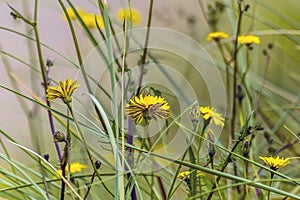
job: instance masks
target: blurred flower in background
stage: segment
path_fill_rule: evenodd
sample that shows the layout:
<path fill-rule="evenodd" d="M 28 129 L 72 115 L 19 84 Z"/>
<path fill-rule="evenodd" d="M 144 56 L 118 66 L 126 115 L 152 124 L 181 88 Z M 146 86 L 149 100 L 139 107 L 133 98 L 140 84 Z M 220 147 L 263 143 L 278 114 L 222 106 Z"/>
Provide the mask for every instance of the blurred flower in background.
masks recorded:
<path fill-rule="evenodd" d="M 210 42 L 215 41 L 217 41 L 221 39 L 225 39 L 229 37 L 229 35 L 227 33 L 223 32 L 211 32 L 213 33 L 209 33 L 206 39 L 206 40 Z"/>
<path fill-rule="evenodd" d="M 84 169 L 88 168 L 87 166 L 78 162 L 74 162 L 76 163 L 71 163 L 70 166 L 70 174 L 72 174 L 83 171 Z M 62 174 L 62 173 L 61 169 L 58 169 L 58 173 L 61 174 Z M 69 168 L 67 164 L 66 168 L 66 172 L 68 172 Z"/>
<path fill-rule="evenodd" d="M 133 8 L 122 8 L 118 11 L 117 15 L 119 20 L 122 22 L 123 22 L 125 18 L 126 21 L 132 22 L 133 25 L 136 25 L 140 23 L 142 18 L 142 17 L 139 11 Z"/>
<path fill-rule="evenodd" d="M 85 12 L 84 10 L 78 7 L 76 10 L 79 16 L 82 20 L 85 25 L 89 28 L 97 28 L 97 26 L 100 28 L 104 28 L 104 24 L 102 16 L 96 14 L 90 13 Z M 67 14 L 68 14 L 71 20 L 78 20 L 76 14 L 72 8 L 68 8 L 67 10 Z M 66 16 L 64 16 L 65 21 L 66 20 Z M 78 23 L 80 24 L 79 21 Z"/>
<path fill-rule="evenodd" d="M 250 44 L 260 44 L 260 38 L 257 36 L 251 35 L 253 34 L 247 34 L 249 35 L 239 36 L 238 39 L 238 43 L 243 44 L 249 45 Z"/>

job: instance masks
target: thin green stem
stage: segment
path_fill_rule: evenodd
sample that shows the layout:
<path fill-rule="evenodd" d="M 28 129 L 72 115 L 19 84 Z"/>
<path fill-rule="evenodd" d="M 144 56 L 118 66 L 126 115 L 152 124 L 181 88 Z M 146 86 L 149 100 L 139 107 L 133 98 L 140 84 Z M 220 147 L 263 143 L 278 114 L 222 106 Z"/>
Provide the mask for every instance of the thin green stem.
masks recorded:
<path fill-rule="evenodd" d="M 238 8 L 239 14 L 238 18 L 236 34 L 235 36 L 233 60 L 233 70 L 234 68 L 233 77 L 233 85 L 232 102 L 233 100 L 232 107 L 231 126 L 230 125 L 231 135 L 231 140 L 233 140 L 235 136 L 235 126 L 236 120 L 237 98 L 236 100 L 237 94 L 237 80 L 239 71 L 238 68 L 238 62 L 237 58 L 238 50 L 238 36 L 240 35 L 242 19 L 243 14 L 242 5 L 242 0 L 238 0 Z M 233 170 L 235 175 L 237 175 L 237 168 L 235 164 L 233 165 L 234 169 Z M 239 190 L 239 187 L 237 187 L 237 190 Z M 207 199 L 209 199 L 213 196 L 209 196 L 211 197 Z M 210 193 L 211 195 L 213 194 L 211 193 Z"/>
<path fill-rule="evenodd" d="M 231 128 L 231 139 L 234 139 L 235 131 L 235 126 L 236 108 L 236 92 L 237 84 L 238 68 L 237 53 L 238 55 L 238 36 L 240 35 L 241 25 L 243 13 L 242 8 L 242 4 L 241 6 L 242 1 L 238 1 L 238 5 L 239 13 L 237 27 L 234 45 L 234 49 L 233 60 L 234 64 L 233 67 L 234 71 L 233 76 L 233 96 L 232 98 L 233 102 L 232 109 Z"/>
<path fill-rule="evenodd" d="M 164 200 L 168 199 L 167 198 L 166 190 L 165 189 L 161 176 L 159 174 L 158 166 L 156 161 L 154 160 L 153 160 L 155 172 L 157 173 L 157 179 L 160 189 L 163 199 Z M 144 129 L 146 133 L 147 137 L 148 145 L 149 143 L 149 148 L 152 148 L 153 145 L 150 137 L 149 134 L 148 130 L 149 126 L 146 126 Z"/>
<path fill-rule="evenodd" d="M 66 8 L 64 4 L 61 0 L 58 0 L 59 3 L 63 10 L 68 22 L 72 37 L 78 61 L 83 78 L 89 93 L 92 94 L 93 92 L 90 84 L 88 79 L 88 75 L 86 72 L 81 53 L 79 45 L 75 31 L 71 20 Z M 94 105 L 95 110 L 97 114 L 102 126 L 105 131 L 106 132 L 107 132 L 107 128 L 104 123 L 103 118 L 100 113 L 96 106 Z"/>
<path fill-rule="evenodd" d="M 151 22 L 152 18 L 153 0 L 150 0 L 150 4 L 149 8 L 147 24 L 147 29 L 145 41 L 143 52 L 141 60 L 141 69 L 139 78 L 138 87 L 136 92 L 136 96 L 138 96 L 140 92 L 143 79 L 144 70 L 146 61 L 148 46 L 149 39 L 150 33 Z"/>
<path fill-rule="evenodd" d="M 242 140 L 237 140 L 233 147 L 232 148 L 230 152 L 225 160 L 224 165 L 223 163 L 221 170 L 219 171 L 224 172 L 227 166 L 231 161 L 232 163 L 232 156 L 234 151 L 235 151 L 239 144 Z M 214 188 L 215 190 L 221 178 L 221 176 L 218 176 L 216 179 L 216 180 L 211 189 L 212 193 L 211 191 L 210 194 L 208 196 L 207 200 L 210 200 L 211 199 L 214 192 Z"/>
<path fill-rule="evenodd" d="M 229 69 L 232 67 L 228 64 L 230 63 L 227 61 L 223 47 L 219 40 L 215 40 L 215 41 L 220 52 L 222 56 L 223 61 L 225 65 L 225 69 L 226 85 L 226 90 L 228 94 L 230 93 L 230 76 Z M 227 96 L 227 103 L 231 102 L 230 101 L 230 95 L 225 95 Z"/>
<path fill-rule="evenodd" d="M 274 173 L 271 172 L 270 175 L 270 180 L 269 185 L 271 188 L 272 182 L 272 180 L 274 176 Z M 269 189 L 267 194 L 268 200 L 270 200 L 270 193 L 271 193 Z"/>
<path fill-rule="evenodd" d="M 83 144 L 83 148 L 84 148 L 88 156 L 92 166 L 94 170 L 95 173 L 96 171 L 97 176 L 102 183 L 104 184 L 99 173 L 98 172 L 96 166 L 94 164 L 92 156 L 89 149 L 88 150 L 88 146 L 82 131 L 79 123 L 75 115 L 74 114 L 71 104 L 69 103 L 70 104 L 66 104 L 74 121 L 75 124 L 78 132 L 81 138 L 80 138 Z M 112 192 L 106 187 L 105 188 L 109 193 L 110 194 L 113 196 L 114 196 Z"/>

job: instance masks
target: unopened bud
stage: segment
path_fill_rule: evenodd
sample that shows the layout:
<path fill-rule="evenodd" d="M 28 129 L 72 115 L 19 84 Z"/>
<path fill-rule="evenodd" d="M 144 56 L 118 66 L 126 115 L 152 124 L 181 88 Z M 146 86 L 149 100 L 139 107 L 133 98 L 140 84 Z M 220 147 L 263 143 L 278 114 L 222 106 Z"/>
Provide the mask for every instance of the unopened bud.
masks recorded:
<path fill-rule="evenodd" d="M 241 103 L 245 95 L 244 94 L 243 87 L 240 85 L 238 85 L 237 88 L 237 97 L 239 102 Z"/>
<path fill-rule="evenodd" d="M 246 140 L 243 146 L 243 155 L 244 157 L 248 157 L 250 149 L 249 148 L 249 142 L 247 141 Z"/>
<path fill-rule="evenodd" d="M 99 169 L 101 167 L 101 163 L 98 159 L 97 161 L 96 159 L 95 164 L 96 169 Z"/>
<path fill-rule="evenodd" d="M 250 7 L 249 3 L 248 5 L 247 3 L 245 7 L 244 6 L 244 11 L 247 12 Z"/>
<path fill-rule="evenodd" d="M 62 132 L 58 131 L 56 131 L 53 136 L 54 140 L 54 142 L 61 142 L 65 141 L 65 136 Z"/>
<path fill-rule="evenodd" d="M 49 159 L 49 154 L 44 154 L 44 159 L 48 161 Z"/>

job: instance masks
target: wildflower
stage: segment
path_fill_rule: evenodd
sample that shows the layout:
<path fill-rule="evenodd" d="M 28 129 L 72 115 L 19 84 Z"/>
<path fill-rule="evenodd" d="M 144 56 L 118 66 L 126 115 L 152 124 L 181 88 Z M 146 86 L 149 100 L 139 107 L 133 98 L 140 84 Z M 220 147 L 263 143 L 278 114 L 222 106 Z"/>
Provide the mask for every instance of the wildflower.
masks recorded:
<path fill-rule="evenodd" d="M 243 44 L 249 45 L 252 44 L 260 44 L 260 38 L 251 34 L 247 34 L 249 35 L 239 36 L 238 39 L 238 43 Z"/>
<path fill-rule="evenodd" d="M 128 21 L 132 22 L 133 25 L 136 25 L 140 23 L 141 19 L 141 15 L 139 11 L 135 9 L 131 8 L 123 8 L 119 10 L 117 14 L 119 20 L 122 22 L 124 21 L 124 19 Z"/>
<path fill-rule="evenodd" d="M 177 177 L 178 178 L 184 180 L 188 187 L 191 189 L 191 173 L 193 172 L 188 171 L 184 171 L 180 173 L 179 173 Z M 200 177 L 205 175 L 201 172 L 202 171 L 197 170 L 196 175 L 197 179 L 198 178 Z"/>
<path fill-rule="evenodd" d="M 263 160 L 271 169 L 276 171 L 277 170 L 281 167 L 285 166 L 289 164 L 290 164 L 290 160 L 289 158 L 283 159 L 285 158 L 280 158 L 278 155 L 276 158 L 271 156 L 270 157 L 266 157 L 260 156 L 258 157 Z"/>
<path fill-rule="evenodd" d="M 74 19 L 78 18 L 77 17 L 73 9 L 70 7 L 71 8 L 67 8 L 67 14 L 69 15 L 70 19 L 74 20 Z M 83 9 L 79 8 L 76 9 L 76 10 L 79 15 L 80 16 L 85 14 L 85 11 Z M 66 19 L 65 15 L 64 18 L 65 19 Z"/>
<path fill-rule="evenodd" d="M 184 180 L 186 179 L 190 179 L 190 176 L 192 172 L 188 171 L 184 171 L 180 173 L 177 175 L 177 178 Z M 197 175 L 195 176 L 200 177 L 204 175 L 203 172 L 199 171 L 198 169 L 197 171 Z"/>
<path fill-rule="evenodd" d="M 104 25 L 103 18 L 99 15 L 94 14 L 85 12 L 83 9 L 79 8 L 77 8 L 78 15 L 79 15 L 82 20 L 88 28 L 96 28 L 98 23 L 98 25 L 100 28 L 104 28 Z M 72 8 L 68 8 L 67 11 L 67 12 L 69 16 L 72 20 L 76 20 L 77 18 L 76 14 L 75 13 Z M 66 19 L 65 15 L 64 18 L 65 19 Z"/>
<path fill-rule="evenodd" d="M 81 18 L 82 20 L 88 28 L 95 28 L 97 27 L 97 23 L 100 28 L 104 28 L 104 24 L 103 19 L 100 15 L 91 14 L 88 13 L 81 15 Z"/>
<path fill-rule="evenodd" d="M 216 109 L 215 109 L 211 107 L 205 106 L 207 107 L 201 107 L 200 105 L 199 110 L 200 112 L 202 117 L 204 120 L 208 120 L 212 119 L 213 121 L 216 125 L 220 125 L 222 128 L 224 125 L 224 120 L 225 120 L 220 113 L 217 112 Z"/>
<path fill-rule="evenodd" d="M 150 96 L 152 95 L 143 96 L 142 93 L 139 97 L 135 96 L 134 98 L 130 99 L 130 103 L 126 105 L 125 111 L 127 115 L 131 117 L 131 119 L 135 121 L 135 123 L 140 124 L 143 122 L 147 123 L 152 119 L 157 120 L 158 118 L 165 119 L 169 118 L 171 115 L 170 111 L 170 107 L 168 103 L 163 97 L 159 96 Z"/>
<path fill-rule="evenodd" d="M 80 85 L 77 80 L 73 82 L 72 83 L 72 79 L 68 78 L 65 82 L 59 81 L 59 85 L 57 87 L 53 86 L 49 86 L 47 89 L 46 94 L 46 98 L 50 101 L 55 100 L 56 98 L 60 98 L 64 101 L 63 102 L 67 104 L 71 102 L 72 100 L 71 96 L 72 94 Z"/>
<path fill-rule="evenodd" d="M 185 180 L 184 179 L 190 178 L 190 173 L 191 175 L 190 171 L 184 171 L 180 173 L 179 173 L 177 177 L 177 178 Z"/>
<path fill-rule="evenodd" d="M 89 168 L 87 166 L 78 162 L 74 162 L 76 163 L 71 163 L 70 166 L 70 174 L 71 174 L 83 171 L 83 169 Z M 58 173 L 61 174 L 62 174 L 62 173 L 61 169 L 58 169 Z M 66 168 L 66 172 L 68 172 L 69 168 L 67 164 Z"/>
<path fill-rule="evenodd" d="M 224 39 L 229 37 L 229 35 L 227 33 L 223 32 L 211 32 L 213 33 L 209 33 L 206 39 L 206 40 L 210 42 L 215 41 L 219 41 L 220 39 Z"/>

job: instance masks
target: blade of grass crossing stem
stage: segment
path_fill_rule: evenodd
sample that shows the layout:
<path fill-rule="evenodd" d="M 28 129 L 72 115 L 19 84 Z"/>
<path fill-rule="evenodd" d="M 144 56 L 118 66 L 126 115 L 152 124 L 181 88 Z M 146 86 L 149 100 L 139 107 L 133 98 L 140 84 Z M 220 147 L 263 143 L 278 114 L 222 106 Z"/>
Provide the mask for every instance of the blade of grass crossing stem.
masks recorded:
<path fill-rule="evenodd" d="M 172 158 L 161 155 L 150 153 L 150 155 L 169 161 L 173 162 L 180 165 L 198 170 L 211 174 L 239 182 L 245 182 L 245 184 L 265 190 L 269 190 L 272 192 L 279 194 L 296 199 L 300 200 L 300 196 L 291 193 L 262 184 L 255 181 L 250 180 L 240 177 L 216 170 L 204 167 L 199 165 L 195 165 L 188 162 L 177 160 L 175 160 Z M 144 153 L 148 153 L 148 151 L 131 145 L 128 145 L 128 147 L 133 148 L 133 149 Z M 271 171 L 270 169 L 264 166 L 259 164 L 252 161 L 252 163 L 269 171 Z M 273 173 L 283 177 L 283 175 L 273 170 L 272 171 Z M 299 184 L 298 182 L 292 181 L 293 184 Z M 291 179 L 285 176 L 286 179 L 290 180 Z M 233 153 L 233 155 L 239 155 Z M 244 159 L 247 160 L 248 162 L 248 159 Z"/>
<path fill-rule="evenodd" d="M 278 171 L 271 170 L 270 168 L 260 164 L 252 160 L 242 156 L 234 152 L 232 152 L 226 148 L 221 146 L 217 144 L 214 144 L 215 146 L 223 151 L 228 153 L 232 153 L 232 155 L 237 157 L 254 165 L 264 169 L 277 175 L 290 181 L 290 183 L 297 184 L 295 185 L 300 185 L 300 182 L 295 181 L 291 178 L 283 174 L 278 172 Z M 208 141 L 206 142 L 210 142 L 205 138 L 201 137 L 198 135 L 193 133 L 193 131 L 192 131 L 186 127 L 181 125 L 180 123 L 175 123 L 184 130 L 189 133 L 194 134 L 194 136 L 199 137 L 202 139 Z M 141 150 L 137 148 L 133 148 L 136 150 L 141 151 Z"/>
<path fill-rule="evenodd" d="M 212 169 L 197 165 L 191 164 L 191 163 L 178 160 L 174 160 L 174 159 L 156 154 L 151 154 L 154 156 L 158 156 L 156 157 L 162 158 L 167 160 L 172 161 L 178 164 L 198 170 L 211 174 L 232 180 L 239 182 L 245 182 L 245 184 L 252 186 L 257 187 L 264 190 L 268 190 L 275 193 L 279 194 L 296 199 L 300 200 L 300 196 L 294 194 L 275 188 L 259 183 L 255 181 L 250 180 L 240 177 L 229 174 Z"/>
<path fill-rule="evenodd" d="M 41 196 L 45 199 L 48 199 L 46 194 L 45 191 L 38 186 L 34 181 L 35 180 L 32 180 L 28 174 L 23 170 L 14 162 L 6 157 L 2 155 L 0 155 L 0 159 L 1 158 L 7 162 L 11 165 L 13 165 L 16 170 L 17 170 L 26 177 L 29 182 L 33 184 L 33 186 L 38 193 L 42 195 Z"/>
<path fill-rule="evenodd" d="M 55 171 L 58 176 L 59 174 L 59 177 L 63 180 L 73 193 L 77 196 L 79 200 L 84 200 L 81 197 L 72 186 L 58 171 L 55 167 L 54 167 L 44 158 L 37 153 L 30 149 L 19 144 L 15 143 L 11 141 L 7 141 L 16 146 L 17 146 L 22 149 L 36 156 L 44 162 L 54 171 Z"/>
<path fill-rule="evenodd" d="M 116 178 L 115 199 L 119 199 L 119 190 L 121 186 L 119 181 L 120 181 L 118 176 L 122 175 L 123 174 L 119 172 L 121 171 L 116 167 L 120 167 L 121 165 L 117 144 L 113 131 L 106 114 L 103 108 L 100 104 L 98 100 L 92 95 L 91 94 L 87 94 L 92 100 L 100 112 L 103 117 L 104 122 L 107 127 L 108 134 L 110 139 L 110 141 L 112 148 L 115 160 L 116 168 Z M 123 194 L 124 196 L 124 193 Z"/>
<path fill-rule="evenodd" d="M 86 25 L 77 11 L 75 7 L 70 1 L 71 0 L 67 0 L 67 2 L 72 9 L 76 16 L 76 17 L 78 20 L 83 29 L 86 33 L 88 37 L 91 42 L 96 48 L 96 49 L 100 55 L 103 59 L 106 64 L 108 64 L 108 62 L 109 62 L 104 54 L 101 50 L 101 49 L 97 47 L 99 44 L 99 43 L 93 35 L 89 29 Z"/>
<path fill-rule="evenodd" d="M 102 5 L 104 6 L 103 13 L 105 30 L 107 41 L 106 39 L 106 43 L 108 54 L 108 67 L 110 75 L 111 85 L 112 89 L 112 93 L 113 111 L 115 123 L 115 134 L 116 138 L 119 138 L 119 116 L 118 109 L 117 96 L 116 83 L 116 79 L 114 65 L 114 56 L 112 48 L 111 37 L 110 25 L 109 20 L 109 15 L 108 6 L 106 2 Z M 123 178 L 123 176 L 119 176 L 121 171 L 121 175 L 123 170 L 120 164 L 121 164 L 118 160 L 119 155 L 115 154 L 117 160 L 116 161 L 116 181 L 117 185 L 116 192 L 116 197 L 117 199 L 119 192 L 121 197 L 119 198 L 124 199 L 124 185 L 121 183 L 124 183 Z"/>

